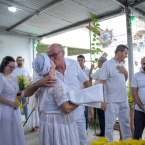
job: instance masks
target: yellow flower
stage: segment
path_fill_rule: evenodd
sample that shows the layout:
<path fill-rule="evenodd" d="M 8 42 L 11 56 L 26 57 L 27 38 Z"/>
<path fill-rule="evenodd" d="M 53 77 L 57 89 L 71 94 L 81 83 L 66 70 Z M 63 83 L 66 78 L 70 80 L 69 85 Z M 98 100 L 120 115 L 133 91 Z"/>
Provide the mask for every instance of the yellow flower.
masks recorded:
<path fill-rule="evenodd" d="M 19 104 L 19 107 L 22 108 L 22 106 L 19 100 L 19 96 L 16 97 L 16 102 L 20 103 Z"/>
<path fill-rule="evenodd" d="M 100 137 L 100 139 L 99 137 L 97 141 L 102 141 L 107 142 L 108 140 L 108 139 L 104 137 Z"/>
<path fill-rule="evenodd" d="M 103 141 L 95 141 L 94 143 L 93 141 L 91 145 L 104 145 L 105 142 Z"/>
<path fill-rule="evenodd" d="M 91 145 L 145 145 L 145 140 L 139 139 L 141 140 L 136 140 L 130 139 L 126 140 L 122 141 L 124 140 L 119 141 L 115 141 L 110 143 L 106 142 L 108 143 L 104 143 L 109 140 L 105 138 L 98 138 L 98 140 L 94 142 L 93 141 Z"/>
<path fill-rule="evenodd" d="M 145 145 L 145 140 L 140 139 L 139 142 L 140 145 Z"/>

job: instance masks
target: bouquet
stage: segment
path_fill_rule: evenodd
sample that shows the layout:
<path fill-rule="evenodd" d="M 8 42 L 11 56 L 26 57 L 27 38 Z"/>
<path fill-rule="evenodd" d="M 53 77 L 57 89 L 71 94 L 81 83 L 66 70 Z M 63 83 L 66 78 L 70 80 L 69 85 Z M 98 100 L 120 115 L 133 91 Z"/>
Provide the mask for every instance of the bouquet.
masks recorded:
<path fill-rule="evenodd" d="M 30 80 L 25 76 L 21 75 L 22 76 L 17 76 L 18 80 L 19 87 L 20 91 L 22 91 L 26 89 L 26 87 L 28 87 L 31 83 L 32 85 L 32 81 L 28 81 Z M 19 97 L 21 93 L 18 93 L 17 95 L 16 102 L 19 102 L 20 106 L 19 104 L 19 107 L 22 108 L 22 106 L 19 100 Z"/>

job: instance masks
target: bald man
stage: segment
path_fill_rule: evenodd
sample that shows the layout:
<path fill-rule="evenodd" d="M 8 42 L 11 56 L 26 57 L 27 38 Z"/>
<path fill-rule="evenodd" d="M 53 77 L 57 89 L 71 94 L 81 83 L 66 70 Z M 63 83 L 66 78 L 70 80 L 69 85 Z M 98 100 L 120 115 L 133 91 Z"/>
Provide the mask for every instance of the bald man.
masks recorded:
<path fill-rule="evenodd" d="M 145 127 L 145 58 L 144 56 L 141 60 L 142 71 L 134 74 L 132 78 L 131 86 L 132 90 L 132 94 L 135 102 L 136 102 L 135 111 L 134 123 L 135 127 L 134 134 L 134 139 L 138 139 L 142 138 L 143 131 Z"/>

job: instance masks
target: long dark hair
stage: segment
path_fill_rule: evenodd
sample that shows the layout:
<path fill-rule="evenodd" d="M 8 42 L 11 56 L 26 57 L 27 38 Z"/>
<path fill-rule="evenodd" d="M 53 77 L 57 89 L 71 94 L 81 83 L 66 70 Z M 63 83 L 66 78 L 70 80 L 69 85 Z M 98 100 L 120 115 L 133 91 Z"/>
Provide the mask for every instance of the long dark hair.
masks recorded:
<path fill-rule="evenodd" d="M 15 62 L 15 59 L 14 58 L 10 56 L 5 56 L 7 57 L 4 57 L 1 63 L 0 68 L 0 72 L 3 73 L 4 71 L 5 66 L 8 66 L 6 65 L 10 63 L 8 62 Z"/>

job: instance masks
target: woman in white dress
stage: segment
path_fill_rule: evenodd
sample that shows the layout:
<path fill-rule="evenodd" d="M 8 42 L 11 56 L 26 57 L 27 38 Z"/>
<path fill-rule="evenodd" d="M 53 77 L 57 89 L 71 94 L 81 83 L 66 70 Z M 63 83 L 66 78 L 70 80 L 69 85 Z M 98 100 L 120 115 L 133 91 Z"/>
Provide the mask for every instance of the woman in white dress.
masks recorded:
<path fill-rule="evenodd" d="M 73 110 L 77 108 L 79 106 L 70 103 L 67 94 L 66 88 L 64 84 L 61 80 L 57 80 L 57 83 L 54 84 L 54 87 L 42 87 L 38 89 L 38 97 L 40 113 L 39 138 L 39 145 L 80 145 L 79 139 L 78 130 L 74 117 Z M 36 73 L 40 76 L 46 77 L 49 76 L 55 76 L 55 65 L 53 61 L 49 59 L 49 58 L 45 53 L 41 53 L 43 54 L 40 54 L 34 59 L 33 64 L 33 68 Z M 37 81 L 38 84 L 41 81 Z"/>
<path fill-rule="evenodd" d="M 16 77 L 12 76 L 12 73 L 15 68 L 15 61 L 12 57 L 8 56 L 7 56 L 3 58 L 3 59 L 0 66 L 0 145 L 25 145 L 24 132 L 22 124 L 21 114 L 18 101 L 17 103 L 16 101 L 16 97 L 19 90 L 18 81 Z"/>

